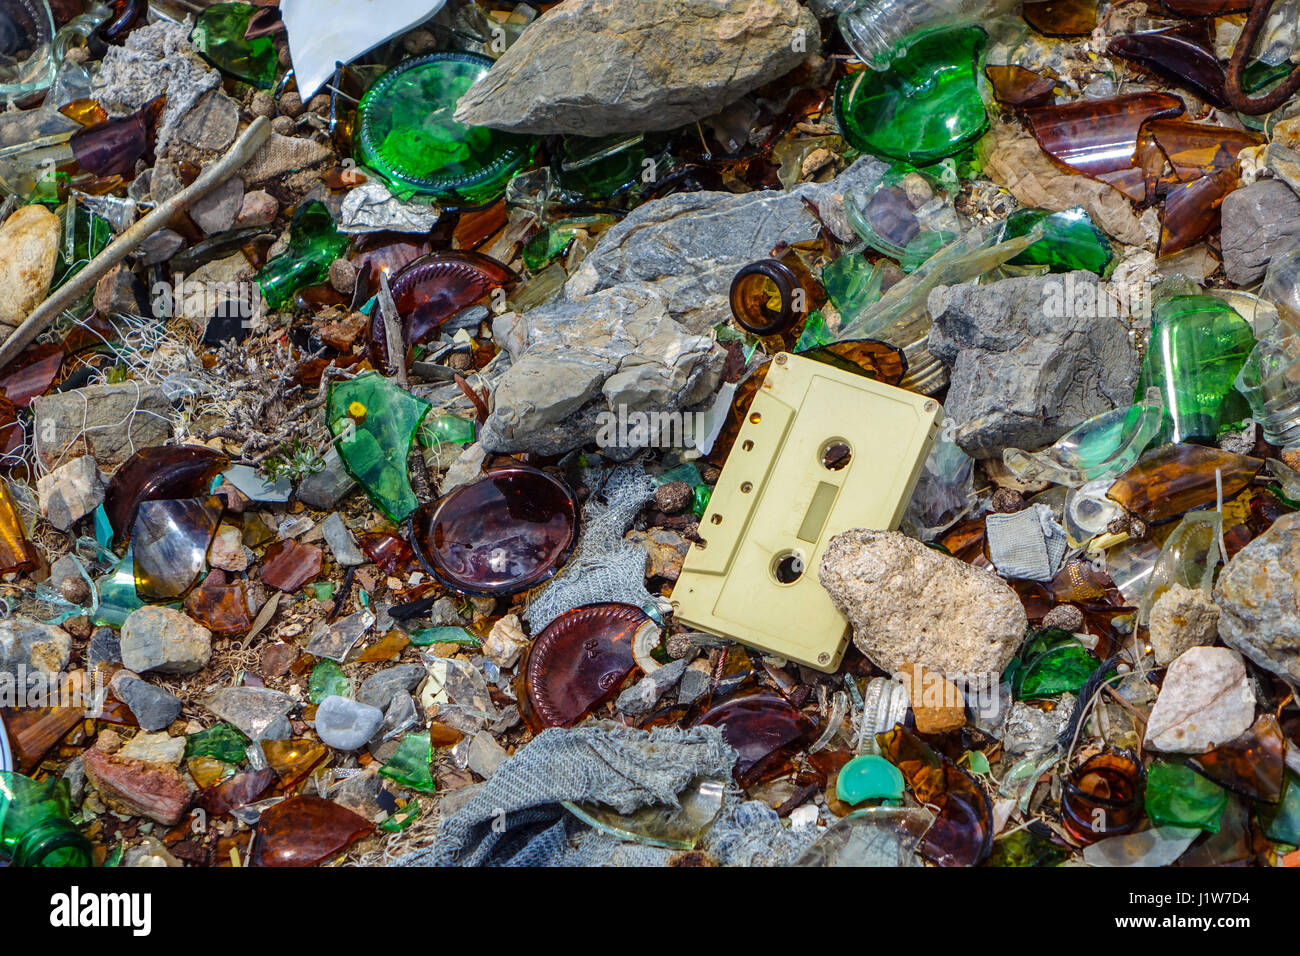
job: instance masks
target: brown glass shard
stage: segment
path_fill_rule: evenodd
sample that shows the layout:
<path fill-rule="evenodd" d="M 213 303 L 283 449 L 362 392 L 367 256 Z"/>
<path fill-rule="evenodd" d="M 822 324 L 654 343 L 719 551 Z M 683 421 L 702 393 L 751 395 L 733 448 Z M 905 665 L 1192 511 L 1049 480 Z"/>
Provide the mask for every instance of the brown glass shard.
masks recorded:
<path fill-rule="evenodd" d="M 1164 93 L 1145 92 L 1098 100 L 1084 100 L 1026 110 L 1023 116 L 1041 148 L 1060 165 L 1109 184 L 1131 199 L 1140 202 L 1146 198 L 1145 176 L 1137 158 L 1138 132 L 1147 120 L 1179 116 L 1185 109 L 1178 97 Z"/>
<path fill-rule="evenodd" d="M 1193 93 L 1201 99 L 1220 108 L 1226 108 L 1225 90 L 1226 76 L 1214 53 L 1180 30 L 1171 30 L 1115 36 L 1108 45 L 1108 52 Z"/>
<path fill-rule="evenodd" d="M 25 526 L 19 514 L 4 482 L 0 480 L 0 573 L 6 573 L 31 570 L 39 564 L 39 557 L 35 549 L 27 539 Z"/>
<path fill-rule="evenodd" d="M 1007 106 L 1014 108 L 1029 108 L 1049 105 L 1052 101 L 1057 79 L 1036 73 L 1017 65 L 991 66 L 985 71 L 997 99 Z"/>
<path fill-rule="evenodd" d="M 280 791 L 289 793 L 300 783 L 328 756 L 328 749 L 321 743 L 303 738 L 276 741 L 266 740 L 261 742 L 269 767 L 280 776 Z"/>
<path fill-rule="evenodd" d="M 229 582 L 226 573 L 220 570 L 214 570 L 185 598 L 185 609 L 190 616 L 215 634 L 221 636 L 232 636 L 242 633 L 251 627 L 253 619 L 249 604 L 246 584 L 241 580 Z"/>
<path fill-rule="evenodd" d="M 1205 446 L 1189 444 L 1169 444 L 1147 451 L 1133 468 L 1119 477 L 1106 495 L 1148 523 L 1167 520 L 1193 509 L 1214 503 L 1217 499 L 1216 473 L 1220 474 L 1224 499 L 1232 498 L 1246 487 L 1263 466 L 1263 460 Z"/>
<path fill-rule="evenodd" d="M 584 606 L 560 615 L 539 633 L 529 648 L 526 662 L 520 669 L 522 680 L 519 696 L 522 715 L 535 732 L 548 727 L 570 727 L 615 694 L 636 666 L 633 650 L 634 635 L 643 628 L 656 625 L 642 610 L 630 604 L 609 603 Z"/>
<path fill-rule="evenodd" d="M 1250 131 L 1190 122 L 1178 119 L 1159 119 L 1149 122 L 1144 128 L 1171 165 L 1175 176 L 1182 181 L 1190 181 L 1197 178 L 1232 169 L 1237 163 L 1238 155 L 1242 149 L 1263 144 L 1267 140 L 1261 135 Z"/>
<path fill-rule="evenodd" d="M 277 776 L 274 770 L 267 768 L 261 770 L 239 773 L 220 783 L 203 791 L 199 797 L 199 805 L 212 817 L 222 816 L 259 799 L 266 794 L 277 780 Z"/>
<path fill-rule="evenodd" d="M 1161 217 L 1160 256 L 1167 256 L 1191 247 L 1219 227 L 1221 220 L 1221 206 L 1225 197 L 1237 187 L 1239 179 L 1235 171 L 1224 171 L 1184 183 L 1175 183 L 1167 187 Z"/>
<path fill-rule="evenodd" d="M 1191 765 L 1208 778 L 1250 799 L 1275 805 L 1281 797 L 1284 780 L 1287 741 L 1276 718 L 1270 714 L 1264 714 L 1241 736 L 1189 760 Z"/>
<path fill-rule="evenodd" d="M 266 810 L 257 824 L 250 862 L 253 867 L 311 866 L 330 858 L 372 831 L 373 827 L 363 818 L 338 804 L 313 796 L 300 795 L 292 797 Z"/>
<path fill-rule="evenodd" d="M 1067 38 L 1089 36 L 1098 25 L 1098 0 L 1045 0 L 1045 2 L 1029 2 L 1023 6 L 1023 17 L 1032 28 L 1043 35 L 1056 38 Z"/>
<path fill-rule="evenodd" d="M 301 544 L 291 538 L 271 545 L 267 550 L 261 572 L 261 581 L 286 593 L 294 592 L 319 575 L 323 565 L 323 553 L 320 548 L 309 544 Z"/>
<path fill-rule="evenodd" d="M 938 815 L 923 841 L 921 851 L 924 857 L 940 867 L 974 866 L 987 857 L 992 848 L 993 825 L 991 804 L 986 793 L 974 778 L 930 747 L 914 733 L 897 724 L 893 730 L 876 735 L 882 754 L 900 770 L 917 800 L 938 808 Z"/>
<path fill-rule="evenodd" d="M 743 692 L 729 697 L 711 706 L 691 722 L 691 726 L 707 725 L 721 727 L 725 741 L 740 754 L 733 771 L 739 787 L 747 788 L 789 772 L 791 758 L 811 743 L 817 727 L 786 699 L 768 690 Z"/>

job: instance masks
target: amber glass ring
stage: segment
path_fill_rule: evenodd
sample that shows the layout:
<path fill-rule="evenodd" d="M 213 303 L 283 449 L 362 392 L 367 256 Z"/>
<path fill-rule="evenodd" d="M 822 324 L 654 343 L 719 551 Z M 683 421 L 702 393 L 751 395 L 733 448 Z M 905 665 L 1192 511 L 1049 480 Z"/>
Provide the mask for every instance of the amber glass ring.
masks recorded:
<path fill-rule="evenodd" d="M 758 335 L 778 334 L 791 328 L 804 316 L 805 310 L 795 309 L 795 292 L 803 287 L 792 269 L 777 259 L 762 259 L 739 269 L 730 287 L 730 305 L 736 321 L 747 330 Z"/>

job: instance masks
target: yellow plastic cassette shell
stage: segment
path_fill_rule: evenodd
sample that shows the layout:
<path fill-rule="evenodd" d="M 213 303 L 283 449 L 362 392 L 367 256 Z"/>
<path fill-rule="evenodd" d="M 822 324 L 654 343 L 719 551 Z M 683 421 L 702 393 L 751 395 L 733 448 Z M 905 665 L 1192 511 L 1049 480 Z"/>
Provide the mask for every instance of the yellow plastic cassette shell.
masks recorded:
<path fill-rule="evenodd" d="M 776 354 L 738 435 L 698 530 L 703 543 L 692 545 L 671 597 L 678 622 L 826 672 L 837 670 L 849 640 L 850 627 L 817 578 L 824 549 L 834 535 L 853 528 L 894 530 L 901 520 L 942 421 L 943 409 L 935 400 L 797 355 Z"/>

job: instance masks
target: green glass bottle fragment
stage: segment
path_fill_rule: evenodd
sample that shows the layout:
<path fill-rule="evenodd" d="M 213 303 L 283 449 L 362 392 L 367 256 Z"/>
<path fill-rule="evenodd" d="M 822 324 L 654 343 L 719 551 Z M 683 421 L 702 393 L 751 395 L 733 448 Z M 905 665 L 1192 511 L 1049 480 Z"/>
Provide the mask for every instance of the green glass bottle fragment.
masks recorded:
<path fill-rule="evenodd" d="M 1291 845 L 1300 845 L 1300 776 L 1287 770 L 1285 784 L 1279 801 L 1275 806 L 1257 805 L 1257 816 L 1263 833 L 1268 839 Z"/>
<path fill-rule="evenodd" d="M 1039 209 L 1018 209 L 1007 218 L 1003 239 L 1009 239 L 1025 235 L 1035 224 L 1042 224 L 1043 239 L 1007 262 L 1012 266 L 1047 265 L 1051 273 L 1061 273 L 1085 269 L 1103 277 L 1109 272 L 1114 259 L 1114 252 L 1106 236 L 1096 226 L 1083 208 L 1076 207 L 1059 212 Z"/>
<path fill-rule="evenodd" d="M 289 245 L 285 252 L 269 261 L 256 277 L 263 296 L 271 309 L 278 309 L 288 304 L 301 289 L 324 282 L 328 277 L 330 265 L 344 253 L 350 241 L 348 236 L 338 231 L 326 206 L 317 199 L 301 205 L 295 215 L 291 228 Z"/>
<path fill-rule="evenodd" d="M 558 184 L 564 190 L 577 193 L 588 200 L 609 199 L 635 186 L 649 170 L 647 159 L 657 163 L 668 158 L 663 155 L 665 142 L 662 137 L 632 133 L 593 138 L 571 136 L 564 139 L 561 151 Z"/>
<path fill-rule="evenodd" d="M 417 432 L 431 406 L 377 373 L 369 373 L 350 380 L 331 382 L 327 395 L 327 419 L 332 433 L 339 437 L 337 448 L 346 469 L 387 517 L 394 522 L 402 522 L 420 505 L 409 482 L 408 460 Z"/>
<path fill-rule="evenodd" d="M 605 215 L 578 217 L 562 219 L 546 227 L 524 245 L 521 254 L 525 267 L 531 272 L 537 272 L 566 251 L 575 237 L 582 233 L 588 233 L 594 228 L 603 228 L 617 221 L 617 217 Z"/>
<path fill-rule="evenodd" d="M 692 512 L 696 518 L 702 518 L 708 507 L 712 493 L 712 488 L 704 484 L 700 484 L 693 489 L 692 500 Z"/>
<path fill-rule="evenodd" d="M 1240 427 L 1251 412 L 1246 400 L 1234 387 L 1234 380 L 1256 344 L 1251 326 L 1238 313 L 1219 298 L 1201 295 L 1178 295 L 1162 299 L 1155 304 L 1150 340 L 1138 385 L 1137 396 L 1144 396 L 1148 388 L 1159 387 L 1165 403 L 1165 416 L 1158 442 L 1182 442 L 1192 439 L 1215 440 L 1221 433 Z"/>
<path fill-rule="evenodd" d="M 853 805 L 872 800 L 896 804 L 901 802 L 905 788 L 905 780 L 899 769 L 883 757 L 873 754 L 861 754 L 852 758 L 840 769 L 836 782 L 836 796 L 840 801 Z"/>
<path fill-rule="evenodd" d="M 246 757 L 247 739 L 233 725 L 226 723 L 219 723 L 209 728 L 186 737 L 186 759 L 196 757 L 210 757 L 229 764 L 240 764 Z"/>
<path fill-rule="evenodd" d="M 468 445 L 473 443 L 477 436 L 477 426 L 472 420 L 451 414 L 443 414 L 426 420 L 422 426 L 420 432 L 422 443 L 429 447 L 444 442 L 459 445 Z"/>
<path fill-rule="evenodd" d="M 450 626 L 441 626 L 421 629 L 413 632 L 409 635 L 411 646 L 428 646 L 441 643 L 452 643 L 467 647 L 479 647 L 483 642 L 464 627 Z"/>
<path fill-rule="evenodd" d="M 435 793 L 436 787 L 430 768 L 432 757 L 431 735 L 427 732 L 405 734 L 389 761 L 378 771 L 381 775 L 416 790 L 426 793 Z"/>
<path fill-rule="evenodd" d="M 191 44 L 202 57 L 225 74 L 263 89 L 271 89 L 275 84 L 278 62 L 278 56 L 273 39 L 269 37 L 246 39 L 250 21 L 263 8 L 244 3 L 222 3 L 208 7 L 200 13 L 190 37 Z"/>
<path fill-rule="evenodd" d="M 1145 809 L 1150 820 L 1158 826 L 1168 825 L 1189 828 L 1193 827 L 1213 833 L 1218 833 L 1221 815 L 1228 802 L 1228 791 L 1184 765 L 1158 762 L 1148 769 L 1145 797 Z"/>
<path fill-rule="evenodd" d="M 870 264 L 861 254 L 850 254 L 823 265 L 821 279 L 829 299 L 846 322 L 855 320 L 880 298 L 884 272 L 882 263 Z M 807 348 L 828 344 L 831 338 L 828 334 L 825 341 L 811 341 L 804 346 L 804 337 L 800 339 L 799 346 Z M 808 324 L 812 324 L 811 315 Z"/>
<path fill-rule="evenodd" d="M 1147 390 L 1145 399 L 1130 407 L 1103 413 L 1074 428 L 1050 447 L 1037 453 L 1011 447 L 1004 449 L 1003 462 L 1017 477 L 1027 481 L 1048 481 L 1070 487 L 1079 487 L 1092 481 L 1117 476 L 1132 467 L 1155 437 L 1162 424 L 1164 407 L 1160 391 L 1153 388 Z"/>
<path fill-rule="evenodd" d="M 129 547 L 115 570 L 96 581 L 99 603 L 91 622 L 97 627 L 105 626 L 120 629 L 128 614 L 144 605 L 136 590 L 133 548 Z"/>
<path fill-rule="evenodd" d="M 425 197 L 448 204 L 478 206 L 502 194 L 510 177 L 532 157 L 536 140 L 483 127 L 467 127 L 452 119 L 458 100 L 493 66 L 491 58 L 469 53 L 438 53 L 405 62 L 382 76 L 365 95 L 358 109 L 357 161 L 376 172 L 399 198 Z"/>
<path fill-rule="evenodd" d="M 1100 664 L 1097 660 L 1068 630 L 1048 629 L 1034 636 L 1008 668 L 1008 672 L 1014 695 L 1019 699 L 1044 699 L 1058 696 L 1063 693 L 1077 693 Z"/>
<path fill-rule="evenodd" d="M 93 861 L 91 845 L 71 822 L 71 795 L 68 781 L 60 777 L 38 782 L 15 772 L 0 772 L 0 860 L 6 860 L 18 867 L 89 867 Z"/>
<path fill-rule="evenodd" d="M 56 290 L 74 276 L 111 243 L 115 235 L 112 225 L 109 221 L 71 200 L 57 211 L 62 227 L 62 235 L 51 290 Z"/>
<path fill-rule="evenodd" d="M 885 71 L 864 70 L 844 77 L 837 85 L 834 99 L 835 113 L 844 137 L 853 147 L 880 157 L 926 165 L 956 154 L 974 143 L 988 128 L 989 122 L 980 91 L 982 57 L 988 35 L 978 27 L 938 29 L 913 35 L 905 52 Z"/>
<path fill-rule="evenodd" d="M 313 669 L 308 685 L 308 697 L 312 704 L 318 704 L 327 697 L 336 696 L 351 698 L 353 690 L 353 683 L 344 673 L 339 664 L 332 660 L 326 659 L 320 661 Z"/>

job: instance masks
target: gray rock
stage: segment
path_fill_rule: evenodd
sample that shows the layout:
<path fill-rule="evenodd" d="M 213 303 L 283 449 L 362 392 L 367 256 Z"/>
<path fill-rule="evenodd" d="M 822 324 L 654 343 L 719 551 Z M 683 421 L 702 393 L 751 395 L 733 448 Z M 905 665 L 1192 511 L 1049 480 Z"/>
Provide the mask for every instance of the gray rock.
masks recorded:
<path fill-rule="evenodd" d="M 458 626 L 463 623 L 460 613 L 459 606 L 455 601 L 448 597 L 444 597 L 437 600 L 429 612 L 429 627 L 450 626 Z"/>
<path fill-rule="evenodd" d="M 1230 282 L 1240 286 L 1248 286 L 1263 278 L 1270 259 L 1300 242 L 1300 200 L 1289 186 L 1278 179 L 1259 181 L 1229 193 L 1222 203 L 1222 254 L 1225 273 Z"/>
<path fill-rule="evenodd" d="M 1235 555 L 1220 574 L 1214 593 L 1215 602 L 1220 607 L 1219 634 L 1225 643 L 1244 654 L 1261 667 L 1292 681 L 1300 680 L 1300 559 L 1300 517 L 1300 513 L 1285 515 Z"/>
<path fill-rule="evenodd" d="M 168 260 L 185 246 L 185 239 L 178 233 L 169 229 L 164 229 L 156 233 L 141 243 L 134 254 L 137 262 L 143 265 L 154 265 Z"/>
<path fill-rule="evenodd" d="M 1132 403 L 1139 358 L 1125 326 L 1118 318 L 1098 315 L 1096 307 L 1080 307 L 1078 298 L 1065 292 L 1087 285 L 1096 290 L 1097 276 L 1083 271 L 1068 274 L 1006 279 L 986 285 L 938 286 L 927 302 L 933 321 L 928 350 L 951 369 L 951 385 L 945 405 L 946 413 L 956 424 L 953 439 L 967 454 L 980 459 L 999 458 L 1005 447 L 1039 450 L 1090 417 Z"/>
<path fill-rule="evenodd" d="M 439 484 L 441 494 L 446 495 L 456 488 L 473 482 L 482 476 L 482 469 L 487 456 L 486 450 L 481 442 L 476 442 L 465 448 L 445 472 Z"/>
<path fill-rule="evenodd" d="M 662 0 L 656 4 L 610 3 L 605 0 L 564 0 L 533 23 L 459 103 L 455 116 L 459 122 L 538 134 L 564 133 L 596 137 L 618 132 L 671 129 L 712 114 L 752 90 L 796 67 L 820 41 L 816 19 L 793 0 Z"/>
<path fill-rule="evenodd" d="M 16 681 L 39 674 L 56 676 L 68 666 L 71 650 L 71 636 L 61 628 L 20 617 L 0 619 L 0 674 L 6 674 Z"/>
<path fill-rule="evenodd" d="M 240 686 L 220 689 L 205 702 L 207 709 L 220 718 L 229 722 L 251 739 L 284 739 L 289 735 L 282 732 L 289 727 L 286 716 L 295 706 L 294 699 L 286 694 L 264 688 Z"/>
<path fill-rule="evenodd" d="M 892 675 L 908 664 L 919 664 L 948 677 L 1000 675 L 1023 642 L 1028 622 L 1020 597 L 996 575 L 931 549 L 901 533 L 855 529 L 833 537 L 822 558 L 818 579 L 853 626 L 853 642 L 873 663 Z"/>
<path fill-rule="evenodd" d="M 323 468 L 303 479 L 297 489 L 298 500 L 316 510 L 327 511 L 336 507 L 342 499 L 356 487 L 356 483 L 346 470 L 336 450 L 332 446 L 322 458 Z"/>
<path fill-rule="evenodd" d="M 153 671 L 170 674 L 191 674 L 202 670 L 210 661 L 212 649 L 212 633 L 179 610 L 167 607 L 147 606 L 131 612 L 126 618 L 121 629 L 121 647 L 124 666 L 138 674 Z"/>
<path fill-rule="evenodd" d="M 427 674 L 426 666 L 419 664 L 400 664 L 377 672 L 361 683 L 355 698 L 360 702 L 379 709 L 386 709 L 397 694 L 413 692 Z"/>
<path fill-rule="evenodd" d="M 1255 696 L 1241 656 L 1234 650 L 1218 647 L 1193 647 L 1176 659 L 1168 668 L 1159 694 L 1147 722 L 1145 742 L 1149 748 L 1167 752 L 1200 753 L 1233 739 L 1246 731 L 1254 720 Z"/>
<path fill-rule="evenodd" d="M 113 693 L 132 713 L 143 731 L 160 731 L 167 727 L 180 716 L 182 708 L 181 700 L 164 689 L 157 687 L 126 671 L 119 671 L 113 678 L 110 685 Z"/>
<path fill-rule="evenodd" d="M 493 411 L 483 429 L 481 443 L 487 451 L 558 454 L 597 440 L 596 414 L 603 410 L 669 410 L 685 408 L 704 401 L 718 386 L 726 353 L 706 334 L 688 332 L 670 317 L 668 304 L 653 291 L 630 288 L 604 291 L 578 301 L 563 301 L 535 309 L 524 315 L 509 312 L 494 321 L 494 338 L 507 349 L 513 362 L 493 391 Z"/>
<path fill-rule="evenodd" d="M 1212 644 L 1217 636 L 1220 611 L 1207 594 L 1198 588 L 1188 588 L 1175 583 L 1153 604 L 1149 619 L 1149 639 L 1156 661 L 1162 665 L 1168 665 L 1191 647 Z"/>
<path fill-rule="evenodd" d="M 639 716 L 649 713 L 658 703 L 662 696 L 681 681 L 690 662 L 688 658 L 681 658 L 656 670 L 622 692 L 616 700 L 616 709 L 631 716 Z"/>
<path fill-rule="evenodd" d="M 245 191 L 242 180 L 237 177 L 233 177 L 196 202 L 190 209 L 189 213 L 195 224 L 207 235 L 212 235 L 230 230 L 242 209 Z"/>
<path fill-rule="evenodd" d="M 105 485 L 95 459 L 89 456 L 84 456 L 66 463 L 38 479 L 37 490 L 42 512 L 55 527 L 63 531 L 68 530 L 76 521 L 95 510 L 104 501 Z"/>
<path fill-rule="evenodd" d="M 171 436 L 173 409 L 164 392 L 156 387 L 129 381 L 118 384 L 95 385 L 36 398 L 33 403 L 36 450 L 46 468 L 52 469 L 71 458 L 89 454 L 106 470 L 113 471 L 139 449 L 165 444 Z"/>
<path fill-rule="evenodd" d="M 692 703 L 707 691 L 711 683 L 711 677 L 707 670 L 689 666 L 683 673 L 678 687 L 677 698 L 678 703 L 684 705 Z"/>
<path fill-rule="evenodd" d="M 75 806 L 80 804 L 84 795 L 86 779 L 85 769 L 81 757 L 77 756 L 70 762 L 61 775 L 69 784 L 72 803 Z"/>
<path fill-rule="evenodd" d="M 104 664 L 121 664 L 121 647 L 119 633 L 110 627 L 102 627 L 95 630 L 92 634 L 87 653 L 87 668 L 92 673 Z"/>
<path fill-rule="evenodd" d="M 174 130 L 173 155 L 177 152 L 176 145 L 182 144 L 199 155 L 193 158 L 211 157 L 227 149 L 234 141 L 239 129 L 239 106 L 221 90 L 213 90 L 200 98 L 195 104 L 177 123 Z"/>
<path fill-rule="evenodd" d="M 491 778 L 509 755 L 488 731 L 480 731 L 471 738 L 468 749 L 467 762 L 468 767 L 472 772 L 485 779 Z"/>
<path fill-rule="evenodd" d="M 332 512 L 320 525 L 321 533 L 335 560 L 342 567 L 358 566 L 366 563 L 367 559 L 337 512 Z"/>
<path fill-rule="evenodd" d="M 336 695 L 325 698 L 318 707 L 316 713 L 316 731 L 322 742 L 334 749 L 345 751 L 354 751 L 365 745 L 381 727 L 384 719 L 383 710 Z"/>

